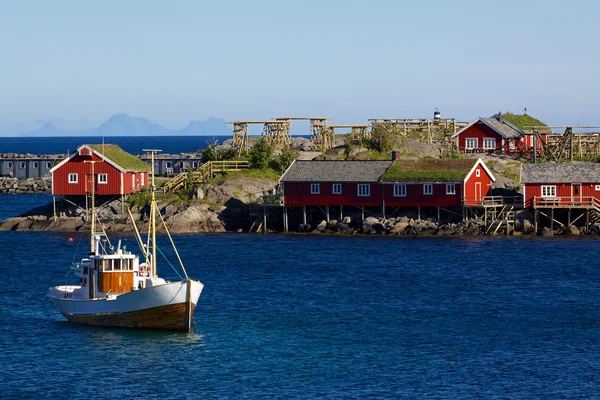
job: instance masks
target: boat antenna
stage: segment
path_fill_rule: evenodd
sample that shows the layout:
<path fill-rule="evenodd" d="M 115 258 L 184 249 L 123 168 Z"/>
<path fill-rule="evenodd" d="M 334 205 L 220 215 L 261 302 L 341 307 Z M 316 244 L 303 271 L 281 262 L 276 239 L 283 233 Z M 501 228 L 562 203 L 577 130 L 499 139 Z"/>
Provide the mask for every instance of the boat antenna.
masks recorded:
<path fill-rule="evenodd" d="M 155 182 L 155 173 L 154 175 L 155 167 L 154 165 L 156 153 L 160 152 L 163 150 L 153 149 L 143 149 L 143 151 L 151 153 L 151 205 L 150 209 L 151 225 L 151 233 L 152 237 L 151 241 L 152 245 L 152 258 L 151 262 L 152 268 L 152 275 L 155 276 L 157 275 L 156 238 L 156 204 L 155 193 L 156 189 Z"/>

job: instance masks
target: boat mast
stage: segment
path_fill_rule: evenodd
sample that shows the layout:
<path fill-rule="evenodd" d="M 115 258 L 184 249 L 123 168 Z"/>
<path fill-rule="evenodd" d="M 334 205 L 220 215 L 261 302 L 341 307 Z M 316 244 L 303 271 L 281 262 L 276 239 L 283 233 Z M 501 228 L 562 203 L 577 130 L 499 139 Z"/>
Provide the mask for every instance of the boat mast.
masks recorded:
<path fill-rule="evenodd" d="M 84 160 L 84 163 L 91 163 L 91 175 L 92 179 L 91 184 L 91 221 L 90 244 L 90 253 L 95 254 L 96 247 L 95 242 L 95 221 L 96 217 L 95 206 L 95 177 L 94 166 L 97 161 L 93 160 Z"/>
<path fill-rule="evenodd" d="M 155 182 L 155 173 L 154 175 L 155 167 L 154 162 L 156 153 L 162 151 L 155 149 L 146 149 L 142 150 L 151 153 L 151 207 L 150 211 L 151 229 L 152 255 L 152 276 L 157 276 L 156 237 L 156 206 L 155 193 L 156 189 Z"/>

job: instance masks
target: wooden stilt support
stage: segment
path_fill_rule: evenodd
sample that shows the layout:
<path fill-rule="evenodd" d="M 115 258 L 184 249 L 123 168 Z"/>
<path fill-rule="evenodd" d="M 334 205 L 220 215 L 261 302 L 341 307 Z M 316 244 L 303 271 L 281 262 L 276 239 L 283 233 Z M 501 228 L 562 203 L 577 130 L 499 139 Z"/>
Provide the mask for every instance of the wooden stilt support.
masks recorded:
<path fill-rule="evenodd" d="M 420 206 L 416 207 L 418 208 L 418 212 L 417 216 L 420 221 L 421 219 L 421 208 Z"/>
<path fill-rule="evenodd" d="M 585 219 L 586 235 L 589 231 L 589 209 L 586 209 L 585 214 Z"/>
<path fill-rule="evenodd" d="M 307 223 L 306 206 L 303 206 L 303 224 L 306 225 Z"/>
<path fill-rule="evenodd" d="M 330 220 L 329 205 L 326 205 L 326 222 L 329 222 Z"/>
<path fill-rule="evenodd" d="M 551 226 L 550 226 L 553 231 L 554 229 L 554 210 L 552 207 L 551 212 Z"/>
<path fill-rule="evenodd" d="M 364 206 L 361 206 L 361 215 L 363 222 L 365 218 Z"/>
<path fill-rule="evenodd" d="M 57 220 L 56 209 L 56 198 L 57 197 L 53 196 L 53 220 L 55 221 Z"/>
<path fill-rule="evenodd" d="M 441 213 L 439 205 L 437 208 L 437 220 L 439 226 L 441 219 L 441 217 L 440 219 Z"/>
<path fill-rule="evenodd" d="M 284 233 L 286 233 L 289 231 L 288 220 L 288 211 L 287 207 L 284 207 L 283 214 L 284 212 L 283 217 L 284 229 Z"/>
<path fill-rule="evenodd" d="M 267 229 L 267 212 L 266 207 L 263 207 L 263 233 L 266 233 Z"/>
<path fill-rule="evenodd" d="M 340 223 L 343 219 L 343 205 L 340 205 L 340 212 L 339 217 Z"/>

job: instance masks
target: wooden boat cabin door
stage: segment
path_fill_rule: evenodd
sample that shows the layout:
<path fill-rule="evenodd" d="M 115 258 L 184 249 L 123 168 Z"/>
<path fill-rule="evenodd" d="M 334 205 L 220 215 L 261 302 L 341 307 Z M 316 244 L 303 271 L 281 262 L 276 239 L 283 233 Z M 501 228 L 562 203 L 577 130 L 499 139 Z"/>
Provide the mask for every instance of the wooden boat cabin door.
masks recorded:
<path fill-rule="evenodd" d="M 101 265 L 98 275 L 98 291 L 107 294 L 117 294 L 130 292 L 134 284 L 134 273 L 133 269 L 134 265 L 134 258 L 129 258 L 118 256 L 114 256 L 100 259 Z"/>

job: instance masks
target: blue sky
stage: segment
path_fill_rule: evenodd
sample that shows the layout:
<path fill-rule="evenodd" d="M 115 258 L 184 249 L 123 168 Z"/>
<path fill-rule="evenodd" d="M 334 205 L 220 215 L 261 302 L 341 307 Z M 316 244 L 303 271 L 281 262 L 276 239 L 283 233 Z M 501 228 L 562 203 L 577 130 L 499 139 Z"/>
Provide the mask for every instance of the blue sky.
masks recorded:
<path fill-rule="evenodd" d="M 520 112 L 526 106 L 531 114 L 553 124 L 600 124 L 600 80 L 596 77 L 600 68 L 599 24 L 600 2 L 590 1 L 352 1 L 109 1 L 0 1 L 0 124 L 27 124 L 57 118 L 94 125 L 119 112 L 155 120 L 168 127 L 179 128 L 191 120 L 214 116 L 230 119 L 261 119 L 285 115 L 332 117 L 336 123 L 364 123 L 369 118 L 429 118 L 437 106 L 444 116 L 468 121 L 500 111 Z"/>

